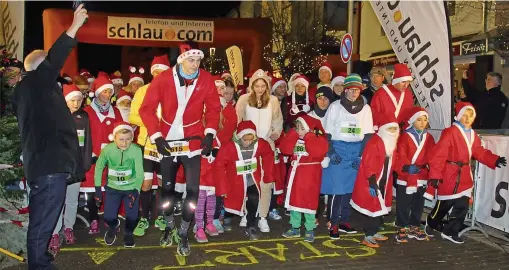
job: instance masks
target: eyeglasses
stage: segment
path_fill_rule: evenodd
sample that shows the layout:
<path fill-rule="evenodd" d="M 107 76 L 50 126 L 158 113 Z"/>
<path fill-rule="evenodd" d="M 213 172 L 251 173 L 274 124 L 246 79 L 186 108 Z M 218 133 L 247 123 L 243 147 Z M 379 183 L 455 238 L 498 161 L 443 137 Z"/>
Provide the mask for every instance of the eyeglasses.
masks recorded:
<path fill-rule="evenodd" d="M 354 92 L 361 92 L 361 89 L 357 88 L 350 88 L 346 90 L 356 93 Z"/>

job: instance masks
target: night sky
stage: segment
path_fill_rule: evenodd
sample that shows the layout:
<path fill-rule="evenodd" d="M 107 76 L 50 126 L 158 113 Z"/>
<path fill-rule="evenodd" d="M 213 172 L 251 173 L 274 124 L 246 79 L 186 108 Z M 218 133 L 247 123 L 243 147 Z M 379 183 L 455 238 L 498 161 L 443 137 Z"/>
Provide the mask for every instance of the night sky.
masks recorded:
<path fill-rule="evenodd" d="M 159 1 L 155 2 L 147 1 L 131 1 L 127 2 L 119 1 L 93 1 L 85 3 L 87 10 L 103 12 L 141 14 L 167 16 L 182 16 L 210 18 L 223 17 L 233 9 L 239 6 L 240 1 L 211 2 L 181 1 Z M 24 56 L 35 49 L 43 49 L 43 35 L 42 14 L 45 9 L 52 8 L 65 8 L 72 9 L 72 1 L 61 1 L 57 2 L 47 1 L 25 1 L 25 23 Z M 121 47 L 113 46 L 89 44 L 78 44 L 80 66 L 90 69 L 92 73 L 96 66 L 101 66 L 100 68 L 108 72 L 117 68 L 120 64 Z M 94 58 L 86 57 L 89 53 L 93 53 Z M 106 62 L 100 59 L 107 59 L 110 61 Z"/>

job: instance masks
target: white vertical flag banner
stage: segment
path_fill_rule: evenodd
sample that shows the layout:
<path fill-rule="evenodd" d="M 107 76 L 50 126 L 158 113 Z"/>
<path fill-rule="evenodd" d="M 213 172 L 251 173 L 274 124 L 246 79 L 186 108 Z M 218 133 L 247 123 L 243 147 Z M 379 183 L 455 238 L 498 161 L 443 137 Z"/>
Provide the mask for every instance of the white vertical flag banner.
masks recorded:
<path fill-rule="evenodd" d="M 420 105 L 428 111 L 431 129 L 443 129 L 451 125 L 451 80 L 451 62 L 449 28 L 444 2 L 440 1 L 389 1 L 371 0 L 371 4 L 390 42 L 399 62 L 407 64 L 411 71 L 414 79 L 411 85 Z"/>
<path fill-rule="evenodd" d="M 4 46 L 7 52 L 10 57 L 16 58 L 21 61 L 23 60 L 24 22 L 25 22 L 24 1 L 0 1 L 0 45 Z"/>

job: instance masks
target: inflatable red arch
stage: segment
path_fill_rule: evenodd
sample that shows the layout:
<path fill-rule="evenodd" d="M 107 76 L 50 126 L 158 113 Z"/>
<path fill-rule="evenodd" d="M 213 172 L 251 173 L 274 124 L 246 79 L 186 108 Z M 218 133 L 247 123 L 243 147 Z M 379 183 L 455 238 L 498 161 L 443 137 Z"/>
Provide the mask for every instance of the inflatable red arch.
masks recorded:
<path fill-rule="evenodd" d="M 107 39 L 108 30 L 107 25 L 108 16 L 123 17 L 149 18 L 170 19 L 195 20 L 214 21 L 214 43 L 200 43 L 200 48 L 217 47 L 226 48 L 236 44 L 243 50 L 244 74 L 249 70 L 261 68 L 268 69 L 268 64 L 263 61 L 263 47 L 270 43 L 272 31 L 272 23 L 270 19 L 262 18 L 245 19 L 225 18 L 199 18 L 169 17 L 148 15 L 132 14 L 121 14 L 97 12 L 89 12 L 89 20 L 78 33 L 77 37 L 79 42 L 86 43 L 125 46 L 156 47 L 178 47 L 179 42 L 169 41 L 132 40 L 112 39 Z M 68 29 L 72 22 L 73 18 L 73 11 L 66 9 L 46 9 L 43 13 L 44 45 L 44 49 L 47 51 L 61 34 Z M 77 49 L 74 49 L 71 53 L 64 66 L 62 72 L 74 77 L 78 72 L 78 64 Z"/>

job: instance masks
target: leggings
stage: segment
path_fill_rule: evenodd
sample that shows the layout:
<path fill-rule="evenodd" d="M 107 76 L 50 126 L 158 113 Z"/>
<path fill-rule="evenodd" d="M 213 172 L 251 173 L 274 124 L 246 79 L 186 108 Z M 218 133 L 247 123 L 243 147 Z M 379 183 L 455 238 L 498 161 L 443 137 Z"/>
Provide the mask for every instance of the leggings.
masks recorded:
<path fill-rule="evenodd" d="M 172 157 L 164 157 L 161 161 L 161 170 L 162 178 L 161 197 L 160 204 L 163 212 L 168 221 L 173 219 L 168 217 L 173 216 L 173 215 L 176 198 L 175 186 L 178 167 L 182 164 L 186 181 L 186 197 L 183 206 L 182 220 L 186 222 L 191 222 L 194 216 L 194 212 L 197 204 L 199 189 L 199 185 L 201 162 L 201 156 L 199 155 L 190 158 L 186 156 Z"/>
<path fill-rule="evenodd" d="M 80 185 L 82 183 L 78 182 L 67 186 L 67 188 L 64 206 L 57 222 L 57 224 L 52 234 L 57 234 L 61 231 L 62 227 L 62 218 L 63 220 L 63 225 L 64 229 L 68 228 L 72 230 L 76 220 L 78 205 L 78 201 Z"/>
<path fill-rule="evenodd" d="M 195 217 L 196 225 L 197 229 L 204 229 L 204 217 L 206 213 L 206 220 L 207 224 L 213 223 L 216 206 L 216 198 L 215 194 L 207 195 L 207 190 L 200 190 L 199 193 L 197 206 L 195 212 Z"/>
<path fill-rule="evenodd" d="M 247 221 L 247 228 L 254 227 L 256 226 L 256 215 L 257 211 L 260 201 L 260 194 L 259 194 L 257 186 L 254 184 L 247 188 L 246 195 L 247 199 L 246 203 L 247 215 L 246 217 Z"/>
<path fill-rule="evenodd" d="M 93 192 L 87 192 L 89 193 L 85 193 L 87 199 L 86 201 L 89 214 L 89 221 L 99 220 L 99 216 L 98 213 L 99 209 L 97 207 L 95 200 L 95 193 Z"/>

